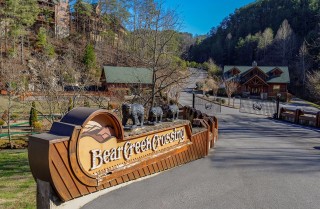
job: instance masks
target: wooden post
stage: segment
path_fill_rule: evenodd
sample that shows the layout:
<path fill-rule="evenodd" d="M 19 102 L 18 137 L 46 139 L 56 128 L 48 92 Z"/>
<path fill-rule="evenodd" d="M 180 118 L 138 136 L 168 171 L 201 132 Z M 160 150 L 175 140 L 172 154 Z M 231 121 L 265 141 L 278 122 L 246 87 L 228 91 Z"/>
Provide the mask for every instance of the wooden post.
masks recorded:
<path fill-rule="evenodd" d="M 193 108 L 195 108 L 195 93 L 193 93 L 192 107 Z"/>
<path fill-rule="evenodd" d="M 316 116 L 316 127 L 320 127 L 320 111 L 319 111 Z"/>
<path fill-rule="evenodd" d="M 37 180 L 37 195 L 36 199 L 37 203 L 37 209 L 57 209 L 61 203 L 61 201 L 59 204 L 59 200 L 49 182 L 42 181 L 38 179 Z"/>
<path fill-rule="evenodd" d="M 280 97 L 281 96 L 277 95 L 276 104 L 276 109 L 277 107 L 276 112 L 276 119 L 279 119 L 279 115 L 280 101 Z"/>
<path fill-rule="evenodd" d="M 303 116 L 303 111 L 302 113 L 301 109 L 296 109 L 295 114 L 295 118 L 294 123 L 299 124 L 299 119 L 302 114 Z"/>
<path fill-rule="evenodd" d="M 280 120 L 284 118 L 282 118 L 282 113 L 286 112 L 285 111 L 285 108 L 282 107 L 279 112 L 279 117 L 278 117 Z"/>

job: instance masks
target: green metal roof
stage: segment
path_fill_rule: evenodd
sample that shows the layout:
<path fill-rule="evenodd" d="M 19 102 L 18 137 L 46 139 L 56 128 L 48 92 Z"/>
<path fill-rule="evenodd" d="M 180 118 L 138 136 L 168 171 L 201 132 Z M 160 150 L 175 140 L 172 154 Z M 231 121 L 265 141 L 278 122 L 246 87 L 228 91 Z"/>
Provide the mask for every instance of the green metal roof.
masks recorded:
<path fill-rule="evenodd" d="M 290 80 L 288 67 L 284 66 L 279 66 L 281 67 L 275 66 L 257 66 L 259 69 L 268 75 L 272 70 L 279 69 L 283 72 L 280 76 L 276 77 L 269 77 L 267 81 L 265 82 L 270 83 L 290 83 Z M 240 74 L 238 74 L 240 77 L 253 68 L 255 68 L 252 66 L 224 66 L 224 74 L 234 68 L 238 69 L 240 72 Z"/>
<path fill-rule="evenodd" d="M 133 84 L 152 84 L 152 77 L 153 75 L 152 70 L 145 68 L 125 67 L 104 66 L 104 73 L 106 78 L 106 82 L 109 83 L 121 83 L 128 84 L 126 83 Z"/>

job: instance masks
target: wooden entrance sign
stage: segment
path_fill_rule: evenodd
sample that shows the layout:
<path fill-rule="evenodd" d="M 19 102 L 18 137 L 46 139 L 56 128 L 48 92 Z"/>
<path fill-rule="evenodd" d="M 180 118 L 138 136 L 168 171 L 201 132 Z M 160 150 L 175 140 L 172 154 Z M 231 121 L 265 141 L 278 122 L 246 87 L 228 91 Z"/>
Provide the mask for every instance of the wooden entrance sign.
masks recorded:
<path fill-rule="evenodd" d="M 67 201 L 126 182 L 174 167 L 208 155 L 208 150 L 212 145 L 213 137 L 216 138 L 217 129 L 212 118 L 209 120 L 200 119 L 199 127 L 192 128 L 189 120 L 179 120 L 175 122 L 165 123 L 156 127 L 146 127 L 140 131 L 127 133 L 124 131 L 120 121 L 115 115 L 104 110 L 85 108 L 76 108 L 63 117 L 61 121 L 53 124 L 49 133 L 40 134 L 31 136 L 29 142 L 29 160 L 32 173 L 35 179 L 50 183 L 53 188 L 62 201 Z"/>

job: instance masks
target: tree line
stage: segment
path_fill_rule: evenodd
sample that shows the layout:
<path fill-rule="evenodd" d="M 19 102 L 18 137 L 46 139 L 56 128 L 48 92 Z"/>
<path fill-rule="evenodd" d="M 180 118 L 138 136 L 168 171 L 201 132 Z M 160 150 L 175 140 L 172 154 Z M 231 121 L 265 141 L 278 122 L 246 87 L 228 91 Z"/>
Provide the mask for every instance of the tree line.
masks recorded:
<path fill-rule="evenodd" d="M 224 19 L 218 27 L 212 28 L 206 38 L 193 44 L 189 50 L 188 59 L 200 63 L 212 59 L 220 66 L 229 65 L 251 65 L 252 61 L 257 61 L 258 65 L 277 66 L 289 66 L 291 80 L 290 89 L 293 93 L 303 96 L 309 92 L 306 89 L 308 75 L 319 69 L 320 65 L 319 53 L 320 17 L 320 4 L 318 0 L 259 0 L 255 2 L 237 10 Z"/>
<path fill-rule="evenodd" d="M 110 94 L 100 91 L 88 94 L 88 88 L 99 86 L 102 67 L 106 65 L 117 66 L 144 67 L 152 71 L 153 79 L 151 91 L 145 92 L 142 88 L 139 93 L 141 97 L 135 99 L 149 107 L 156 105 L 156 95 L 168 95 L 167 102 L 171 99 L 177 100 L 184 81 L 189 77 L 189 73 L 186 69 L 189 64 L 180 57 L 186 56 L 185 52 L 192 40 L 188 34 L 180 33 L 181 20 L 176 11 L 166 8 L 163 2 L 152 0 L 101 0 L 92 2 L 88 0 L 76 0 L 70 1 L 70 35 L 63 38 L 55 36 L 52 32 L 52 10 L 38 5 L 38 0 L 5 0 L 1 3 L 0 12 L 0 90 L 5 90 L 8 101 L 6 105 L 0 107 L 1 113 L 5 110 L 9 113 L 6 122 L 10 128 L 10 119 L 13 112 L 17 110 L 16 103 L 31 93 L 39 96 L 42 105 L 49 116 L 47 118 L 50 122 L 54 122 L 54 115 L 63 115 L 70 109 L 70 105 L 74 106 L 88 106 L 89 103 L 99 107 L 109 109 L 111 105 L 107 97 L 115 97 L 110 100 L 123 102 L 125 93 L 121 92 Z M 70 86 L 75 88 L 67 96 L 62 96 L 62 92 Z M 39 27 L 34 27 L 38 24 L 39 14 L 47 21 L 42 21 Z M 42 110 L 40 104 L 36 107 L 39 114 Z M 26 102 L 30 110 L 32 102 Z"/>

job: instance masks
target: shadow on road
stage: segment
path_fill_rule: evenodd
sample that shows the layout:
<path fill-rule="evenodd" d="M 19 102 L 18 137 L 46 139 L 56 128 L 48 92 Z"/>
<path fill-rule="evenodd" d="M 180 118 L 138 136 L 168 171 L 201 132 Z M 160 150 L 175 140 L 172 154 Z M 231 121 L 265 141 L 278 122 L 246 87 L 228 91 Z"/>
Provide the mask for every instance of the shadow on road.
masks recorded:
<path fill-rule="evenodd" d="M 215 169 L 241 169 L 248 169 L 252 172 L 256 172 L 260 171 L 267 172 L 296 173 L 319 172 L 320 168 L 319 164 L 320 160 L 320 151 L 314 148 L 319 147 L 320 141 L 320 130 L 312 128 L 276 120 L 242 115 L 226 115 L 221 118 L 219 126 L 220 141 L 210 157 Z"/>

